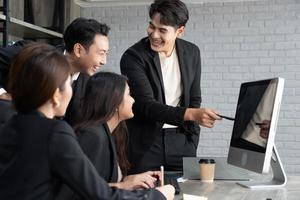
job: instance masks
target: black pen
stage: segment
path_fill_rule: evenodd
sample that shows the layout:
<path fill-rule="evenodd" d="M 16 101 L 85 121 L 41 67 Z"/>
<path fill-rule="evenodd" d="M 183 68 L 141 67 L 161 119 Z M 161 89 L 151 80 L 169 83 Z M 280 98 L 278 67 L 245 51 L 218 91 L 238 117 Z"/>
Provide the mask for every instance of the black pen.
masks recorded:
<path fill-rule="evenodd" d="M 256 122 L 255 124 L 260 126 L 263 125 L 264 125 L 264 123 L 260 123 Z"/>
<path fill-rule="evenodd" d="M 216 114 L 220 117 L 228 120 L 234 121 L 236 119 L 231 117 L 230 117 L 218 114 Z"/>

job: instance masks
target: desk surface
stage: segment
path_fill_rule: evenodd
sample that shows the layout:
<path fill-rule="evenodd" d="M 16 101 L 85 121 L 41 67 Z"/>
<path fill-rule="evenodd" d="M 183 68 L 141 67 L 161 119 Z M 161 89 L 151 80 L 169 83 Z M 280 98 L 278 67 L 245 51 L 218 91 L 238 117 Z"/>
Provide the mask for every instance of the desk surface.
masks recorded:
<path fill-rule="evenodd" d="M 175 200 L 181 200 L 183 193 L 187 194 L 203 196 L 208 197 L 208 200 L 265 200 L 270 197 L 273 200 L 300 200 L 300 176 L 290 176 L 285 187 L 278 189 L 254 190 L 242 187 L 238 185 L 233 181 L 214 181 L 214 183 L 203 183 L 199 181 L 195 180 L 190 180 L 183 183 L 180 183 L 181 191 L 180 195 L 175 195 Z"/>

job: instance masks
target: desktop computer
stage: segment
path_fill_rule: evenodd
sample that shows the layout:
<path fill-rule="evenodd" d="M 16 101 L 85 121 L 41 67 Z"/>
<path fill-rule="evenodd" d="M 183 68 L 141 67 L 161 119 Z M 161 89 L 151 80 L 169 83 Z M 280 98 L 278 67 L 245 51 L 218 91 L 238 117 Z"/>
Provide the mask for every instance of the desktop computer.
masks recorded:
<path fill-rule="evenodd" d="M 246 181 L 239 183 L 240 185 L 254 189 L 259 188 L 270 188 L 281 187 L 285 185 L 287 180 L 284 170 L 274 143 L 280 107 L 284 86 L 284 78 L 275 78 L 271 79 L 242 83 L 240 89 L 232 134 L 227 161 L 229 164 L 258 173 L 267 174 L 271 165 L 273 175 L 273 179 L 265 182 L 250 181 Z"/>

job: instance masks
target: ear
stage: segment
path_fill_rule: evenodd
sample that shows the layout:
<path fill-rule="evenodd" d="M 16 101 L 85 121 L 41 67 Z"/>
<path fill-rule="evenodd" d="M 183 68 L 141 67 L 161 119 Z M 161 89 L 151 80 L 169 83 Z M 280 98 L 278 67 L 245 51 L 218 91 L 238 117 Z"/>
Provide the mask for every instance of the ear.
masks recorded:
<path fill-rule="evenodd" d="M 60 104 L 60 99 L 59 101 L 60 97 L 60 94 L 61 96 L 59 88 L 57 88 L 54 93 L 51 99 L 52 104 L 54 108 L 58 107 Z"/>
<path fill-rule="evenodd" d="M 183 36 L 185 30 L 185 26 L 181 26 L 181 27 L 177 29 L 177 37 L 179 37 L 179 38 Z"/>
<path fill-rule="evenodd" d="M 76 57 L 79 58 L 80 58 L 81 54 L 82 54 L 83 48 L 81 44 L 80 43 L 76 43 L 73 48 L 73 51 Z"/>

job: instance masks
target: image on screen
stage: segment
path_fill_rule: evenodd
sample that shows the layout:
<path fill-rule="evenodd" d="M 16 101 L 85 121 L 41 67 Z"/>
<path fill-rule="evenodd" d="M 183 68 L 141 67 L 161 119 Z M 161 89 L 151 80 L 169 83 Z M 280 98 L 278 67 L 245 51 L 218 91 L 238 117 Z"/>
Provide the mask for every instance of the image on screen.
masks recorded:
<path fill-rule="evenodd" d="M 245 83 L 241 85 L 237 108 L 235 117 L 235 121 L 233 129 L 232 137 L 230 146 L 241 148 L 249 150 L 254 151 L 265 153 L 267 144 L 274 103 L 276 93 L 277 83 L 276 81 L 271 79 L 257 82 Z"/>

